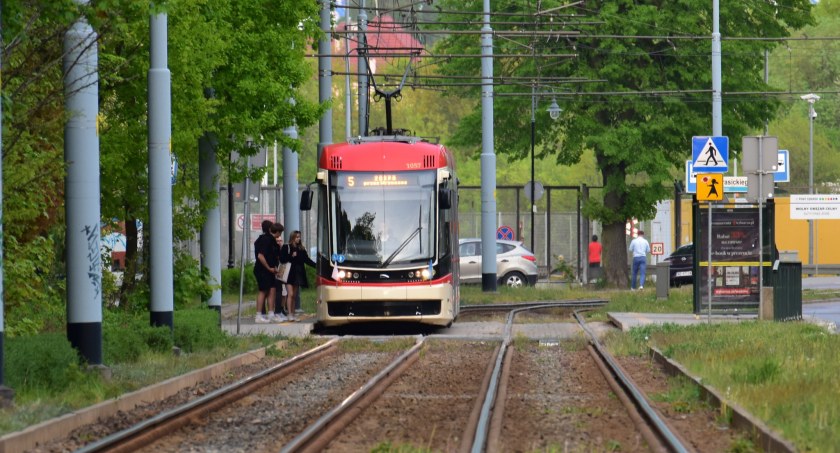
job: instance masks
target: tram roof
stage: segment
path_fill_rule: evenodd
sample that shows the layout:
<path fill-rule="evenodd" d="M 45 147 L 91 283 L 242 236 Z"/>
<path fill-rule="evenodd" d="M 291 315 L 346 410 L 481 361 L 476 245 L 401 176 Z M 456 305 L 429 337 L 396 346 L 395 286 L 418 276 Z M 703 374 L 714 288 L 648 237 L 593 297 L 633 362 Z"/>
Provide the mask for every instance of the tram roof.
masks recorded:
<path fill-rule="evenodd" d="M 398 171 L 430 169 L 448 167 L 450 156 L 443 145 L 428 142 L 418 137 L 408 136 L 376 136 L 351 138 L 348 142 L 325 146 L 318 167 L 330 170 L 357 171 Z"/>

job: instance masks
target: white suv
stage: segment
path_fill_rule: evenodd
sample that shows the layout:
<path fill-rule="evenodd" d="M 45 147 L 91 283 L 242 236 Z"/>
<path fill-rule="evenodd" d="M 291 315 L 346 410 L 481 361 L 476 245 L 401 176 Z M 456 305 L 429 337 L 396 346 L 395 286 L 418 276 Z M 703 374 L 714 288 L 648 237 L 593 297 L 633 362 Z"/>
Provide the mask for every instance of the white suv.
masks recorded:
<path fill-rule="evenodd" d="M 537 282 L 538 272 L 535 256 L 520 241 L 496 240 L 497 277 L 500 283 L 512 287 L 520 287 L 524 285 L 533 285 Z M 481 239 L 475 238 L 468 238 L 459 240 L 460 268 L 460 278 L 462 283 L 480 283 L 482 278 L 482 246 Z"/>

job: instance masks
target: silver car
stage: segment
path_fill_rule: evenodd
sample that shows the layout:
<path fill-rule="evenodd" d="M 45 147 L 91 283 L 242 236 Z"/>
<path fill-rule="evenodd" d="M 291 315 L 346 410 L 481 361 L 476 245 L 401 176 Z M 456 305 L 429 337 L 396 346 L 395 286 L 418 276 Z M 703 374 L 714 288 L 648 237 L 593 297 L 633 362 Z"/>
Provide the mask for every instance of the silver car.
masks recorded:
<path fill-rule="evenodd" d="M 535 256 L 520 241 L 496 240 L 497 277 L 500 283 L 512 287 L 520 287 L 524 285 L 533 285 L 537 282 L 538 272 Z M 460 278 L 462 283 L 481 283 L 482 277 L 482 244 L 480 238 L 468 238 L 459 240 L 460 266 Z"/>

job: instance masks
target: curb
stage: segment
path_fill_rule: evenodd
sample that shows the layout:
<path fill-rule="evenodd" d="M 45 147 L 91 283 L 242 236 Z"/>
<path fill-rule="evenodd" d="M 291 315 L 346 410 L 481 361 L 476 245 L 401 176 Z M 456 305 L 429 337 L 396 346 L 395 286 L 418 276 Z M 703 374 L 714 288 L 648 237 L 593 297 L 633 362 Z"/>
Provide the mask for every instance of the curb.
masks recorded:
<path fill-rule="evenodd" d="M 265 355 L 265 348 L 259 348 L 185 374 L 173 377 L 161 382 L 85 408 L 80 409 L 0 437 L 0 453 L 10 453 L 30 450 L 42 445 L 62 439 L 75 429 L 88 424 L 96 423 L 98 419 L 110 416 L 120 411 L 129 411 L 142 404 L 164 399 L 198 383 L 221 376 L 230 369 L 260 361 Z M 279 341 L 276 346 L 281 346 Z"/>
<path fill-rule="evenodd" d="M 724 408 L 730 410 L 732 414 L 730 426 L 747 432 L 762 450 L 771 453 L 777 452 L 794 453 L 798 450 L 793 444 L 774 431 L 743 408 L 727 400 L 713 387 L 701 383 L 701 379 L 692 375 L 681 365 L 664 356 L 658 349 L 651 347 L 649 351 L 651 357 L 664 368 L 669 375 L 685 377 L 693 382 L 700 390 L 702 399 L 709 402 L 719 409 Z"/>

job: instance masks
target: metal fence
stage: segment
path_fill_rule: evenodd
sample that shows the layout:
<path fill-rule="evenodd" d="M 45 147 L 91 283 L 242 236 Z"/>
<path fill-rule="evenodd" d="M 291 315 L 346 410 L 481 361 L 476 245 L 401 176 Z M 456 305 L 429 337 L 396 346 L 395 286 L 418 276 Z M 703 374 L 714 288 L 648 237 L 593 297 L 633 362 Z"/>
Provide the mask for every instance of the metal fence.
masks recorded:
<path fill-rule="evenodd" d="M 582 222 L 578 209 L 569 210 L 568 206 L 577 206 L 578 193 L 575 187 L 547 187 L 546 196 L 540 200 L 537 211 L 534 215 L 534 249 L 541 278 L 545 278 L 561 257 L 574 268 L 578 270 L 582 247 L 586 247 L 587 239 L 582 237 Z M 233 217 L 229 213 L 227 187 L 221 187 L 219 199 L 221 207 L 221 267 L 238 267 L 243 253 L 242 245 L 246 232 L 245 227 L 250 226 L 244 252 L 246 262 L 253 261 L 252 243 L 261 232 L 260 225 L 263 218 L 283 222 L 283 187 L 263 186 L 260 190 L 260 201 L 252 203 L 250 209 L 250 223 L 244 220 L 244 202 L 233 203 Z M 531 250 L 531 224 L 530 201 L 526 200 L 522 188 L 501 186 L 497 190 L 498 206 L 495 227 L 508 226 L 514 231 L 514 239 L 522 242 Z M 480 187 L 464 187 L 460 189 L 459 219 L 460 237 L 481 237 Z M 313 197 L 313 210 L 300 212 L 300 227 L 305 245 L 311 247 L 315 245 L 317 197 Z M 199 237 L 181 244 L 197 259 L 200 255 Z M 232 243 L 229 225 L 232 217 L 234 223 Z M 298 189 L 298 194 L 306 187 L 302 185 Z"/>

